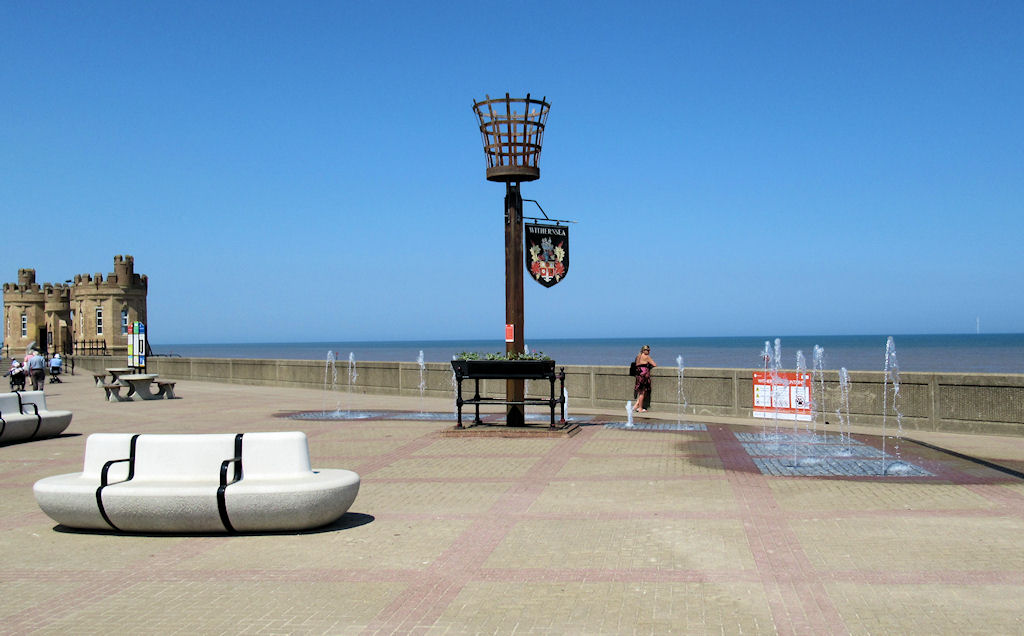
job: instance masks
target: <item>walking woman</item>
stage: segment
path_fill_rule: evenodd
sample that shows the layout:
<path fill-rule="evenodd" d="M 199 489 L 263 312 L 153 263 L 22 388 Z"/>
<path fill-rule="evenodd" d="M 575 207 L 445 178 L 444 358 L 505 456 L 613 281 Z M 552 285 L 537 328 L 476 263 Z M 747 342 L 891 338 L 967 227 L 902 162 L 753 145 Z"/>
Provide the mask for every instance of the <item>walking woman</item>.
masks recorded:
<path fill-rule="evenodd" d="M 633 408 L 634 412 L 646 412 L 645 406 L 649 404 L 651 391 L 651 369 L 658 366 L 650 356 L 650 345 L 644 345 L 641 349 L 635 360 L 637 372 L 634 389 L 634 404 Z"/>

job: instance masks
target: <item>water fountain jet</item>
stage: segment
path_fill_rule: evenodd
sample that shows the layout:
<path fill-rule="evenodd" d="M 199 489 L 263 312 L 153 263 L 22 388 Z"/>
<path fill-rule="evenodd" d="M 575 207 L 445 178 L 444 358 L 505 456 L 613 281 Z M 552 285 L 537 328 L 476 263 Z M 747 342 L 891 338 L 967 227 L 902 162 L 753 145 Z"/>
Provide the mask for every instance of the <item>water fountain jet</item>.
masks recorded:
<path fill-rule="evenodd" d="M 816 393 L 812 392 L 811 404 L 812 416 L 812 431 L 816 436 L 817 422 L 817 416 L 820 412 L 824 423 L 824 418 L 827 411 L 825 397 L 824 368 L 824 348 L 814 344 L 813 355 L 813 378 L 818 380 L 819 389 L 817 392 L 817 398 L 813 397 Z M 823 424 L 823 434 L 825 442 L 827 443 L 827 430 Z"/>
<path fill-rule="evenodd" d="M 906 462 L 902 462 L 900 452 L 900 441 L 902 437 L 902 414 L 898 405 L 898 399 L 900 391 L 900 378 L 895 346 L 893 337 L 889 336 L 886 343 L 883 385 L 882 443 L 882 474 L 899 474 L 907 469 Z M 892 388 L 892 396 L 891 407 L 897 421 L 897 432 L 894 438 L 894 452 L 895 460 L 887 467 L 886 462 L 887 416 L 889 408 L 888 396 L 890 384 Z"/>
<path fill-rule="evenodd" d="M 678 355 L 676 359 L 677 363 L 677 373 L 678 377 L 677 382 L 677 423 L 682 423 L 682 414 L 686 404 L 686 399 L 683 386 L 684 374 L 684 367 L 682 355 Z"/>
<path fill-rule="evenodd" d="M 844 446 L 837 451 L 836 455 L 845 457 L 853 454 L 850 445 L 849 416 L 849 396 L 850 384 L 848 371 L 845 367 L 841 367 L 839 375 L 840 404 L 836 411 L 838 422 L 840 440 L 840 444 Z M 844 442 L 844 425 L 845 423 L 846 435 Z"/>
<path fill-rule="evenodd" d="M 419 369 L 419 381 L 418 385 L 420 408 L 420 413 L 425 413 L 424 403 L 424 397 L 426 385 L 425 380 L 425 367 L 424 354 L 423 350 L 420 350 L 417 358 L 417 362 Z"/>
<path fill-rule="evenodd" d="M 336 390 L 337 379 L 336 357 L 332 350 L 328 350 L 325 364 L 324 383 L 324 388 L 322 400 L 322 413 L 327 414 L 326 405 L 329 389 L 332 393 Z M 340 400 L 337 400 L 335 412 L 340 410 Z"/>

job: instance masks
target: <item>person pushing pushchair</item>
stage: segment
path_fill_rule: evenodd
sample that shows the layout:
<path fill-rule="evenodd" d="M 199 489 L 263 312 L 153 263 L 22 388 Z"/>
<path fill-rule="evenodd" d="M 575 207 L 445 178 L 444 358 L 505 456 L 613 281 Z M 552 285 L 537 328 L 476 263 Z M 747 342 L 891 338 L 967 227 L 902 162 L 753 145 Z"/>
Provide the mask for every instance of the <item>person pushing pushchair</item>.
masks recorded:
<path fill-rule="evenodd" d="M 10 370 L 3 375 L 10 377 L 10 386 L 12 391 L 23 391 L 25 388 L 26 377 L 24 369 L 20 362 L 12 358 Z"/>

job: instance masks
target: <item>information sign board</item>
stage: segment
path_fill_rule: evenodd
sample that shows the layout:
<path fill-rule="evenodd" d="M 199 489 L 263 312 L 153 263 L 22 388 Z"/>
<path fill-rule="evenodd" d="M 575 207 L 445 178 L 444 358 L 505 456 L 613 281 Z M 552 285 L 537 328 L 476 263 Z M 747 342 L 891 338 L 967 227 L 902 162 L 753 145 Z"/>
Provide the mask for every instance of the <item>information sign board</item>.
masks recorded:
<path fill-rule="evenodd" d="M 146 344 L 145 325 L 138 320 L 128 326 L 128 366 L 132 368 L 143 369 L 146 367 Z"/>
<path fill-rule="evenodd" d="M 757 418 L 773 418 L 806 421 L 811 421 L 812 416 L 811 409 L 811 375 L 807 373 L 783 372 L 753 372 L 753 416 Z"/>

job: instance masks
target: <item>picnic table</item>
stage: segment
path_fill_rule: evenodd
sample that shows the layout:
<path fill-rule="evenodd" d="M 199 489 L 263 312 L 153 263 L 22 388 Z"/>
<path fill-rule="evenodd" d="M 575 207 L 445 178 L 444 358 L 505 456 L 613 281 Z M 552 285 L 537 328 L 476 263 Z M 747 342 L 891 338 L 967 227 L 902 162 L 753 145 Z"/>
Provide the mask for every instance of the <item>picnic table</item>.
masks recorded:
<path fill-rule="evenodd" d="M 161 394 L 153 394 L 150 389 L 151 384 L 158 378 L 158 374 L 142 374 L 133 373 L 129 374 L 123 374 L 117 377 L 117 383 L 128 386 L 129 388 L 126 398 L 136 395 L 143 400 L 159 399 L 164 396 Z"/>
<path fill-rule="evenodd" d="M 126 374 L 134 373 L 135 369 L 125 367 L 121 368 L 105 368 L 106 373 L 110 374 L 112 378 L 112 382 L 115 383 L 119 382 L 119 377 Z"/>

